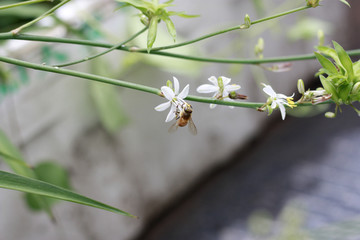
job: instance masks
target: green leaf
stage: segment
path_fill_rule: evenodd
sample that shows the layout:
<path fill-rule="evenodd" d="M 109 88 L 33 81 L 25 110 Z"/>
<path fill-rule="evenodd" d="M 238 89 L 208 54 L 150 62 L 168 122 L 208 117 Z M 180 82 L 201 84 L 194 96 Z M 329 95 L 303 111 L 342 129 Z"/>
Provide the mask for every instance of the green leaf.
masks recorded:
<path fill-rule="evenodd" d="M 23 159 L 20 152 L 11 142 L 4 133 L 0 130 L 0 154 L 3 159 L 8 166 L 16 173 L 20 175 L 36 179 L 37 177 L 35 173 L 26 163 Z M 37 205 L 38 205 L 47 212 L 51 219 L 52 217 L 53 219 L 53 215 L 49 205 L 48 204 L 44 198 L 39 196 L 34 196 L 34 202 L 35 200 Z"/>
<path fill-rule="evenodd" d="M 167 29 L 169 33 L 172 37 L 174 42 L 176 41 L 176 30 L 174 25 L 170 18 L 167 16 L 163 16 L 161 19 L 166 23 Z"/>
<path fill-rule="evenodd" d="M 336 103 L 339 99 L 339 98 L 335 88 L 331 82 L 324 77 L 325 76 L 320 75 L 319 77 L 322 85 L 323 87 L 328 93 L 332 94 L 332 98 Z"/>
<path fill-rule="evenodd" d="M 349 56 L 346 52 L 342 47 L 342 46 L 337 43 L 338 42 L 333 41 L 333 44 L 338 56 L 341 63 L 343 67 L 344 67 L 348 74 L 349 81 L 352 82 L 354 77 L 353 66 L 352 60 L 351 60 Z"/>
<path fill-rule="evenodd" d="M 116 86 L 112 85 L 95 82 L 91 82 L 90 87 L 91 95 L 93 99 L 101 121 L 106 130 L 110 133 L 114 133 L 120 128 L 128 123 L 128 120 L 125 114 L 121 108 L 118 102 L 118 95 Z"/>
<path fill-rule="evenodd" d="M 113 85 L 107 84 L 91 81 L 89 84 L 91 97 L 94 103 L 99 116 L 101 122 L 104 128 L 110 133 L 114 133 L 119 130 L 122 126 L 126 125 L 129 121 L 124 111 L 119 103 L 119 94 L 117 91 L 117 86 Z M 91 73 L 99 75 L 109 77 L 113 77 L 114 74 L 111 68 L 109 63 L 103 58 L 95 58 L 91 63 Z"/>
<path fill-rule="evenodd" d="M 338 74 L 338 70 L 337 69 L 332 62 L 322 55 L 316 52 L 314 53 L 318 61 L 319 61 L 323 68 L 324 68 L 330 72 L 328 73 L 334 74 Z"/>
<path fill-rule="evenodd" d="M 151 18 L 148 31 L 147 40 L 147 50 L 149 53 L 155 41 L 157 33 L 157 27 L 159 18 L 157 16 L 153 16 L 155 17 Z"/>
<path fill-rule="evenodd" d="M 36 174 L 38 179 L 45 182 L 67 189 L 70 189 L 70 184 L 68 175 L 66 170 L 60 165 L 54 162 L 50 161 L 45 161 L 47 162 L 42 162 L 36 165 L 33 169 Z M 44 206 L 39 205 L 37 200 L 34 194 L 32 194 L 26 193 L 25 198 L 27 202 L 29 207 L 34 210 L 43 210 L 42 207 Z M 49 198 L 43 197 L 47 201 L 49 206 L 50 206 L 59 201 L 53 198 Z"/>
<path fill-rule="evenodd" d="M 146 1 L 138 0 L 116 0 L 121 3 L 126 3 L 126 4 L 134 7 L 144 13 L 146 13 L 147 9 L 151 8 L 153 5 L 150 3 Z"/>
<path fill-rule="evenodd" d="M 338 88 L 339 96 L 342 100 L 343 102 L 347 104 L 352 103 L 348 101 L 350 94 L 350 93 L 352 89 L 352 84 L 345 84 L 343 85 Z"/>
<path fill-rule="evenodd" d="M 33 179 L 10 173 L 2 171 L 0 171 L 0 188 L 15 190 L 24 192 L 31 193 L 54 198 L 62 200 L 76 203 L 89 206 L 96 208 L 102 209 L 107 211 L 131 217 L 136 217 L 133 215 L 116 208 L 97 201 L 81 195 L 60 187 L 38 180 Z"/>
<path fill-rule="evenodd" d="M 338 0 L 345 4 L 349 7 L 351 8 L 350 4 L 345 0 Z"/>
<path fill-rule="evenodd" d="M 185 18 L 193 18 L 200 17 L 200 15 L 193 15 L 187 14 L 184 12 L 183 11 L 181 12 L 168 11 L 168 15 L 171 16 L 177 16 Z"/>
<path fill-rule="evenodd" d="M 335 50 L 335 49 L 325 46 L 316 46 L 315 48 L 321 53 L 332 58 L 340 67 L 341 65 L 341 63 L 337 54 Z"/>

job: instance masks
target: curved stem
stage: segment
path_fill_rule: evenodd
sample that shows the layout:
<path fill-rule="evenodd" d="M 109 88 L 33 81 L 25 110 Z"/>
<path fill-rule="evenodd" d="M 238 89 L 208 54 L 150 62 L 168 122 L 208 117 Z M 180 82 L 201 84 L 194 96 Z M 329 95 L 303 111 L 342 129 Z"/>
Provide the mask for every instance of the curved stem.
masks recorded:
<path fill-rule="evenodd" d="M 5 57 L 0 56 L 0 62 L 3 62 L 16 65 L 47 72 L 52 72 L 64 75 L 72 76 L 86 79 L 94 81 L 106 83 L 123 87 L 145 92 L 154 94 L 159 96 L 163 96 L 160 89 L 154 88 L 139 84 L 128 82 L 121 80 L 90 74 L 61 68 L 32 63 L 24 61 L 11 58 Z M 256 109 L 264 105 L 264 103 L 250 102 L 243 102 L 229 101 L 219 100 L 211 98 L 205 97 L 193 96 L 189 95 L 184 99 L 191 101 L 206 103 L 212 103 L 214 104 L 231 106 Z M 302 103 L 300 104 L 295 104 L 298 106 L 308 106 L 312 104 L 307 103 Z M 321 104 L 329 103 L 330 102 L 325 102 Z"/>
<path fill-rule="evenodd" d="M 114 50 L 131 41 L 144 32 L 148 27 L 144 27 L 144 28 L 132 36 L 128 39 L 120 43 L 115 45 L 107 50 L 102 52 L 98 54 L 93 55 L 89 57 L 84 58 L 76 61 L 71 62 L 58 65 L 54 65 L 54 67 L 63 67 L 73 65 L 87 61 L 88 61 L 106 54 Z"/>
<path fill-rule="evenodd" d="M 134 83 L 124 81 L 111 78 L 104 77 L 92 74 L 85 73 L 61 68 L 32 63 L 24 61 L 6 57 L 0 56 L 0 61 L 3 62 L 16 65 L 38 70 L 43 71 L 56 73 L 64 75 L 72 76 L 91 80 L 106 83 L 120 86 L 145 92 L 152 93 L 157 95 L 161 95 L 161 91 L 159 89 L 146 86 Z"/>
<path fill-rule="evenodd" d="M 214 36 L 226 33 L 231 31 L 238 30 L 243 30 L 247 28 L 241 28 L 241 24 L 236 26 L 232 27 L 219 31 L 202 36 L 192 40 L 181 43 L 165 46 L 154 48 L 151 49 L 151 52 L 169 49 L 175 48 L 195 43 L 205 39 L 210 38 Z M 268 17 L 256 20 L 251 22 L 251 25 L 253 25 L 266 21 L 280 17 L 310 8 L 309 6 L 304 6 L 278 14 Z M 147 49 L 139 49 L 141 52 Z"/>
<path fill-rule="evenodd" d="M 61 7 L 67 3 L 71 1 L 72 0 L 64 0 L 46 12 L 35 19 L 15 29 L 11 31 L 12 33 L 12 34 L 16 35 L 25 28 L 30 26 L 35 23 L 50 15 L 59 8 Z"/>
<path fill-rule="evenodd" d="M 235 64 L 257 64 L 277 62 L 288 62 L 304 60 L 316 59 L 315 54 L 308 54 L 288 56 L 267 58 L 259 59 L 236 59 L 214 58 L 209 58 L 193 56 L 182 55 L 173 53 L 157 51 L 158 52 L 150 52 L 150 54 L 170 57 L 182 59 L 189 60 L 204 62 L 222 63 Z M 89 46 L 96 47 L 106 48 L 110 48 L 114 47 L 112 44 L 96 42 L 88 40 L 74 39 L 52 37 L 48 36 L 43 36 L 24 34 L 14 35 L 11 33 L 0 33 L 0 40 L 10 39 L 35 41 L 60 43 L 69 44 Z M 121 46 L 115 49 L 130 52 L 147 53 L 147 49 L 142 52 L 137 49 L 126 47 Z M 360 49 L 345 51 L 351 56 L 356 56 L 360 55 Z"/>
<path fill-rule="evenodd" d="M 0 6 L 0 10 L 16 7 L 26 5 L 37 3 L 48 1 L 52 2 L 54 0 L 30 0 L 22 2 L 6 5 L 2 6 Z"/>

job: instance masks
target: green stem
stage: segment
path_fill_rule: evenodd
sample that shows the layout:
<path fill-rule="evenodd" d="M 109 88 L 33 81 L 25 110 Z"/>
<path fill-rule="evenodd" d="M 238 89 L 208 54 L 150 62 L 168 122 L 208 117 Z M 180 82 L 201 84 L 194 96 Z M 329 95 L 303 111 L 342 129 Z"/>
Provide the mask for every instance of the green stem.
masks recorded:
<path fill-rule="evenodd" d="M 131 41 L 144 32 L 148 27 L 144 27 L 144 28 L 132 36 L 128 39 L 120 43 L 115 45 L 107 50 L 95 55 L 88 57 L 75 61 L 58 65 L 55 65 L 55 67 L 63 67 L 73 65 L 87 61 L 88 61 L 106 54 L 114 50 Z"/>
<path fill-rule="evenodd" d="M 202 36 L 192 40 L 181 43 L 170 45 L 154 48 L 151 49 L 151 52 L 175 48 L 195 43 L 205 39 L 209 38 L 232 31 L 237 30 L 242 30 L 241 25 L 237 25 L 237 26 L 232 27 L 219 31 Z M 251 22 L 251 25 L 253 25 L 266 21 L 280 17 L 293 13 L 311 8 L 307 6 L 304 6 L 278 14 L 268 17 L 256 20 Z M 140 49 L 138 51 L 142 52 L 146 49 Z"/>
<path fill-rule="evenodd" d="M 26 5 L 37 3 L 48 1 L 51 2 L 54 0 L 29 0 L 27 1 L 21 2 L 7 5 L 3 6 L 0 6 L 0 10 L 16 7 Z"/>
<path fill-rule="evenodd" d="M 222 63 L 235 64 L 258 64 L 278 62 L 288 62 L 305 60 L 316 59 L 315 54 L 308 54 L 288 56 L 278 57 L 259 59 L 240 59 L 208 58 L 192 56 L 183 55 L 172 53 L 158 51 L 160 52 L 150 52 L 150 54 L 170 57 L 182 59 L 189 60 L 204 62 Z M 96 42 L 88 40 L 74 39 L 51 37 L 47 36 L 43 36 L 24 34 L 14 35 L 11 33 L 0 33 L 0 40 L 6 40 L 10 39 L 21 40 L 37 41 L 44 42 L 51 42 L 69 44 L 89 46 L 96 47 L 107 48 L 111 48 L 114 46 L 112 44 Z M 141 52 L 133 48 L 125 47 L 120 46 L 120 47 L 115 49 L 126 51 L 142 53 L 148 53 L 145 49 Z M 360 55 L 360 49 L 354 49 L 356 50 L 345 51 L 351 56 L 356 56 Z"/>
<path fill-rule="evenodd" d="M 134 83 L 124 81 L 95 75 L 61 68 L 32 63 L 24 61 L 6 57 L 0 56 L 0 61 L 12 64 L 42 71 L 51 72 L 71 76 L 87 79 L 100 82 L 116 85 L 128 88 L 155 94 L 161 95 L 161 91 L 159 89 L 146 86 Z"/>
<path fill-rule="evenodd" d="M 11 31 L 13 35 L 16 35 L 25 28 L 26 28 L 37 22 L 50 15 L 59 8 L 66 4 L 67 3 L 71 1 L 72 0 L 64 0 L 46 12 L 35 19 L 15 29 Z"/>
<path fill-rule="evenodd" d="M 11 58 L 5 57 L 0 56 L 0 62 L 3 62 L 16 65 L 38 70 L 42 71 L 58 73 L 59 74 L 77 77 L 95 81 L 119 86 L 136 90 L 154 94 L 159 96 L 163 96 L 160 90 L 156 88 L 150 87 L 143 85 L 110 78 L 100 76 L 66 69 L 61 69 L 61 68 L 32 63 L 24 61 Z M 214 99 L 213 98 L 194 96 L 189 95 L 184 99 L 191 101 L 206 103 L 212 103 L 214 104 L 231 106 L 247 108 L 252 108 L 256 109 L 264 105 L 264 103 L 248 102 L 227 101 Z M 312 105 L 307 103 L 304 103 L 296 105 L 300 106 L 307 106 Z"/>

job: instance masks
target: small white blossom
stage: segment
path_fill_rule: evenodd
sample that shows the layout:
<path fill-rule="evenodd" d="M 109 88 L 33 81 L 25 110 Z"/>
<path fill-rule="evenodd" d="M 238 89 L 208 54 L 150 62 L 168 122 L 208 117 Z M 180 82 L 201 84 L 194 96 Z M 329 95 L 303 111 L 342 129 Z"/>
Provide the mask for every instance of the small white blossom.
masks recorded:
<path fill-rule="evenodd" d="M 231 80 L 230 78 L 224 77 L 222 76 L 217 79 L 214 75 L 207 79 L 213 84 L 205 84 L 201 85 L 197 88 L 197 92 L 202 93 L 214 93 L 213 98 L 223 100 L 221 99 L 227 98 L 229 97 L 229 93 L 240 89 L 240 85 L 233 84 L 229 85 L 229 84 Z M 210 104 L 210 108 L 212 108 L 216 107 L 216 104 Z M 233 100 L 229 98 L 228 101 L 233 101 Z M 232 108 L 234 107 L 232 106 L 228 106 Z"/>
<path fill-rule="evenodd" d="M 268 104 L 270 104 L 271 108 L 274 109 L 278 107 L 279 107 L 283 121 L 285 118 L 286 114 L 286 110 L 284 105 L 291 107 L 291 108 L 296 107 L 296 106 L 293 101 L 293 98 L 294 94 L 291 96 L 287 96 L 283 94 L 280 94 L 276 93 L 270 85 L 263 84 L 264 86 L 263 91 L 270 96 L 268 99 Z"/>
<path fill-rule="evenodd" d="M 183 90 L 179 93 L 179 82 L 177 78 L 173 77 L 174 89 L 171 88 L 167 86 L 163 86 L 162 85 L 161 90 L 165 98 L 169 100 L 170 101 L 161 104 L 155 107 L 156 112 L 157 111 L 163 111 L 170 107 L 171 106 L 170 110 L 165 121 L 166 122 L 168 122 L 174 119 L 176 115 L 177 108 L 179 108 L 182 104 L 183 106 L 184 100 L 182 99 L 186 98 L 189 92 L 189 84 L 185 86 Z"/>

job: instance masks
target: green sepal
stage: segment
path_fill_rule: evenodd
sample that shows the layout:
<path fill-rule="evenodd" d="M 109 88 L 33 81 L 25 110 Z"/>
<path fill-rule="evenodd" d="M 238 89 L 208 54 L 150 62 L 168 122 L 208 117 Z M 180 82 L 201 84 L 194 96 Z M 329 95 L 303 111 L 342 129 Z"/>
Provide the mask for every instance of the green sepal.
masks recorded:
<path fill-rule="evenodd" d="M 176 41 L 176 30 L 174 24 L 171 20 L 167 15 L 165 15 L 160 18 L 166 23 L 167 29 L 169 33 L 172 37 L 174 42 Z"/>
<path fill-rule="evenodd" d="M 349 7 L 351 8 L 350 4 L 345 0 L 338 0 L 341 2 L 345 4 Z"/>
<path fill-rule="evenodd" d="M 338 71 L 334 64 L 328 59 L 322 55 L 316 52 L 314 53 L 317 59 L 323 67 L 325 69 L 330 73 L 333 74 L 338 74 Z"/>
<path fill-rule="evenodd" d="M 168 11 L 168 15 L 171 16 L 177 16 L 185 18 L 193 18 L 200 17 L 200 15 L 193 15 L 187 14 L 184 12 L 178 12 L 172 11 Z"/>
<path fill-rule="evenodd" d="M 343 46 L 339 45 L 336 41 L 333 41 L 333 44 L 336 52 L 342 65 L 345 69 L 348 75 L 349 82 L 352 82 L 354 77 L 353 66 L 352 60 L 351 60 L 349 56 L 346 52 L 342 47 Z"/>
<path fill-rule="evenodd" d="M 343 85 L 338 88 L 339 96 L 341 99 L 345 104 L 350 104 L 351 102 L 349 98 L 350 97 L 350 93 L 352 89 L 352 84 L 345 84 Z"/>
<path fill-rule="evenodd" d="M 332 94 L 332 99 L 336 102 L 338 102 L 339 98 L 335 88 L 331 82 L 323 76 L 321 74 L 319 77 L 322 85 L 323 87 L 328 93 Z"/>
<path fill-rule="evenodd" d="M 315 48 L 322 54 L 330 57 L 335 61 L 337 65 L 341 65 L 341 63 L 337 54 L 335 50 L 335 49 L 325 46 L 316 46 Z"/>
<path fill-rule="evenodd" d="M 148 53 L 149 53 L 155 41 L 157 33 L 157 27 L 159 19 L 157 16 L 153 16 L 155 17 L 151 18 L 148 31 L 147 40 L 147 49 Z"/>

